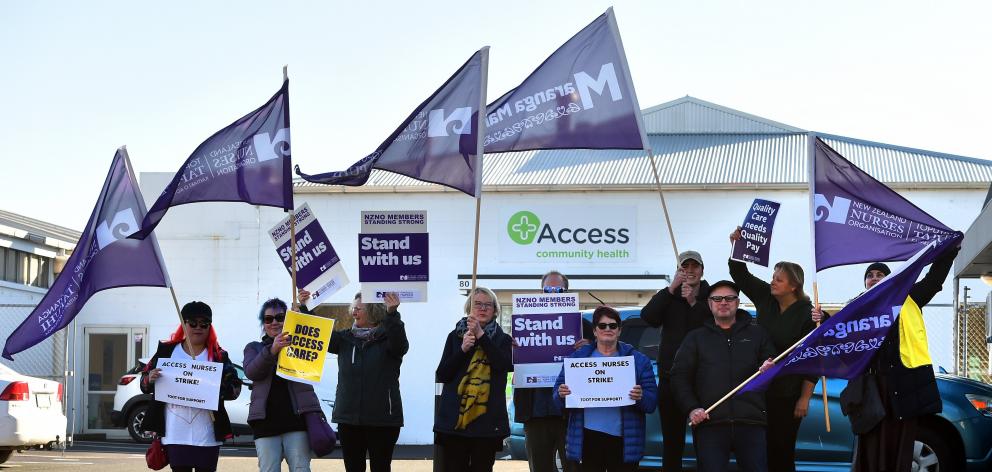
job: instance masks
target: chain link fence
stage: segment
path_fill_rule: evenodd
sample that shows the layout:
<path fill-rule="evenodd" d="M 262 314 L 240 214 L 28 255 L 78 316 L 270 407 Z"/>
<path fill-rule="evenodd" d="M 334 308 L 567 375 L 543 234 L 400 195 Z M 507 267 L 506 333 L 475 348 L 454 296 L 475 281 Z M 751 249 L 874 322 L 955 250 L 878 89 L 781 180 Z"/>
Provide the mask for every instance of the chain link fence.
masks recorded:
<path fill-rule="evenodd" d="M 21 374 L 35 377 L 64 382 L 65 346 L 67 330 L 63 329 L 36 345 L 20 353 L 13 355 L 15 362 L 0 357 L 0 362 Z M 24 321 L 36 305 L 22 304 L 0 304 L 0 333 L 10 334 Z"/>
<path fill-rule="evenodd" d="M 992 370 L 990 370 L 990 349 L 987 336 L 986 317 L 986 303 L 968 303 L 967 305 L 961 304 L 957 318 L 958 340 L 956 358 L 960 375 L 987 383 L 992 383 Z"/>

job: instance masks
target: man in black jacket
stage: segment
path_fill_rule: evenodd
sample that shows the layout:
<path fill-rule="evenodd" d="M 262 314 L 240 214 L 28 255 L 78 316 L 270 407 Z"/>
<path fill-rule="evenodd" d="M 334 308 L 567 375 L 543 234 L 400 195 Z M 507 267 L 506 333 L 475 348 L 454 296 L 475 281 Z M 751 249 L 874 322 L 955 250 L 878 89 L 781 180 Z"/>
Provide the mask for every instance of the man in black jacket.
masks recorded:
<path fill-rule="evenodd" d="M 663 466 L 665 472 L 681 471 L 685 441 L 687 413 L 677 406 L 671 384 L 671 370 L 676 353 L 688 332 L 702 326 L 703 321 L 712 317 L 706 302 L 710 292 L 709 284 L 703 279 L 703 260 L 697 251 L 685 251 L 678 255 L 679 267 L 673 280 L 669 287 L 658 292 L 641 311 L 641 318 L 650 325 L 662 328 L 658 357 L 658 407 L 663 439 Z"/>
<path fill-rule="evenodd" d="M 672 384 L 678 403 L 689 415 L 692 425 L 698 472 L 727 471 L 731 452 L 736 456 L 738 468 L 744 471 L 767 471 L 765 432 L 766 418 L 764 396 L 762 392 L 750 392 L 733 396 L 709 412 L 705 410 L 758 370 L 770 367 L 774 348 L 771 339 L 765 330 L 752 322 L 752 317 L 745 311 L 739 309 L 739 290 L 733 282 L 721 281 L 711 285 L 708 299 L 712 317 L 705 322 L 702 329 L 694 330 L 687 335 L 677 354 L 672 374 Z"/>

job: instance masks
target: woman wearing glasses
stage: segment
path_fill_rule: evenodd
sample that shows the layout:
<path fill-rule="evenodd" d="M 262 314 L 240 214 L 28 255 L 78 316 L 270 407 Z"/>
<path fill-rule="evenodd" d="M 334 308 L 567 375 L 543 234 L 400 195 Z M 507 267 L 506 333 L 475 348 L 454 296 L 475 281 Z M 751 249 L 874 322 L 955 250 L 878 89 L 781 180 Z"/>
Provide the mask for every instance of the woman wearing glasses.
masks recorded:
<path fill-rule="evenodd" d="M 749 272 L 745 263 L 729 259 L 729 271 L 732 279 L 755 306 L 758 324 L 767 330 L 771 337 L 777 355 L 789 348 L 816 327 L 810 316 L 813 306 L 809 298 L 803 291 L 804 277 L 803 269 L 797 264 L 785 261 L 776 263 L 770 283 L 760 280 Z M 808 410 L 810 401 L 817 378 L 794 375 L 785 375 L 774 380 L 766 392 L 767 422 L 767 444 L 768 470 L 772 472 L 795 472 L 795 446 L 799 427 Z M 741 228 L 739 227 L 729 236 L 732 244 L 741 238 Z"/>
<path fill-rule="evenodd" d="M 403 422 L 403 414 L 399 382 L 400 370 L 403 358 L 409 347 L 404 324 L 397 309 L 400 303 L 397 293 L 385 293 L 384 303 L 364 303 L 359 292 L 354 298 L 350 308 L 355 322 L 350 330 L 333 331 L 328 347 L 329 353 L 337 354 L 338 368 L 338 383 L 332 421 L 337 424 L 345 468 L 349 472 L 364 472 L 368 456 L 371 472 L 390 471 L 392 456 Z M 305 302 L 311 297 L 307 291 L 301 291 L 301 301 Z"/>
<path fill-rule="evenodd" d="M 634 356 L 636 383 L 627 395 L 636 403 L 626 406 L 579 409 L 567 408 L 568 424 L 566 443 L 566 455 L 569 460 L 580 462 L 582 471 L 634 471 L 643 456 L 645 444 L 645 415 L 654 411 L 657 405 L 657 387 L 650 359 L 629 344 L 619 341 L 621 330 L 620 314 L 613 308 L 601 306 L 593 312 L 593 332 L 596 343 L 581 347 L 568 357 L 573 358 Z M 571 394 L 569 386 L 564 383 L 564 368 L 556 382 L 555 397 L 564 408 L 565 397 Z"/>
<path fill-rule="evenodd" d="M 512 338 L 502 331 L 497 320 L 500 310 L 496 296 L 490 289 L 479 287 L 471 291 L 464 305 L 465 317 L 459 320 L 454 330 L 448 334 L 440 362 L 436 371 L 436 381 L 443 384 L 440 405 L 436 411 L 434 430 L 443 455 L 444 470 L 454 472 L 492 471 L 496 452 L 502 449 L 502 440 L 509 436 L 509 424 L 504 393 L 508 373 L 513 370 L 511 356 Z"/>
<path fill-rule="evenodd" d="M 226 351 L 220 348 L 215 330 L 212 326 L 212 312 L 209 306 L 203 302 L 195 301 L 186 304 L 180 311 L 184 326 L 180 325 L 168 340 L 160 342 L 156 352 L 143 373 L 140 386 L 143 393 L 154 394 L 156 381 L 162 377 L 158 363 L 164 359 L 208 361 L 223 363 L 218 407 L 216 411 L 153 401 L 144 418 L 142 427 L 157 434 L 166 450 L 169 464 L 173 471 L 187 471 L 210 472 L 216 470 L 220 446 L 224 440 L 233 436 L 230 421 L 224 406 L 224 400 L 234 400 L 240 393 L 241 383 Z"/>
<path fill-rule="evenodd" d="M 276 375 L 276 365 L 279 352 L 291 344 L 291 334 L 282 331 L 288 305 L 275 297 L 263 303 L 258 316 L 263 329 L 262 340 L 249 343 L 244 349 L 244 368 L 246 377 L 252 380 L 251 401 L 247 420 L 253 431 L 260 472 L 278 472 L 284 458 L 292 472 L 309 471 L 311 452 L 303 414 L 310 412 L 321 412 L 319 402 L 312 386 L 301 382 L 291 382 Z"/>

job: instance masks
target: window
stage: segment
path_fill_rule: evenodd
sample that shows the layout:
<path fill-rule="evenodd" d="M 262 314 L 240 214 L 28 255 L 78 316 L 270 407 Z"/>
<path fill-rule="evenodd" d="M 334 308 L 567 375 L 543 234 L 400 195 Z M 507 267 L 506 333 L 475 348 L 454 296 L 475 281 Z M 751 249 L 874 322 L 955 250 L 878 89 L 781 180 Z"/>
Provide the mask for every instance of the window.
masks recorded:
<path fill-rule="evenodd" d="M 0 248 L 0 280 L 15 283 L 25 284 L 43 288 L 49 288 L 51 265 L 51 260 L 48 258 L 8 248 Z"/>

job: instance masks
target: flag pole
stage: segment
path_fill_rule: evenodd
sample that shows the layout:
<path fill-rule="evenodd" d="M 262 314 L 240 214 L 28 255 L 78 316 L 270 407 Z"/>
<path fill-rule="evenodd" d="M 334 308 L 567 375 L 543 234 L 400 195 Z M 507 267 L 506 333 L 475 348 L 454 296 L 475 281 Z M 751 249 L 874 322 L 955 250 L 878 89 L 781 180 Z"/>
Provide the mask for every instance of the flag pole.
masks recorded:
<path fill-rule="evenodd" d="M 646 150 L 648 154 L 659 195 L 666 224 L 675 256 L 677 258 L 679 253 L 676 242 L 665 198 L 655 160 L 655 157 L 651 148 L 647 146 Z"/>
<path fill-rule="evenodd" d="M 815 222 L 814 186 L 815 172 L 815 146 L 816 134 L 809 131 L 808 136 L 807 164 L 809 187 L 808 191 L 809 197 L 809 213 L 811 244 L 810 244 L 813 268 L 812 273 L 813 304 L 818 310 L 820 307 L 818 296 L 816 253 Z M 825 427 L 827 433 L 831 432 L 831 426 L 828 403 L 827 381 L 825 376 L 821 376 L 822 388 L 822 402 L 824 411 Z M 819 327 L 821 323 L 817 321 L 816 325 Z"/>
<path fill-rule="evenodd" d="M 470 295 L 476 288 L 477 284 L 478 262 L 480 231 L 482 184 L 483 170 L 484 137 L 486 133 L 486 113 L 488 70 L 488 63 L 489 45 L 481 48 L 480 67 L 480 101 L 478 110 L 476 127 L 477 131 L 475 190 L 476 203 L 472 271 Z"/>
<path fill-rule="evenodd" d="M 290 225 L 290 239 L 291 245 L 290 249 L 291 259 L 291 283 L 292 287 L 291 291 L 292 307 L 293 310 L 299 310 L 298 294 L 297 289 L 297 251 L 296 246 L 295 209 L 288 210 Z M 284 65 L 282 69 L 284 83 L 288 78 L 288 65 Z"/>

